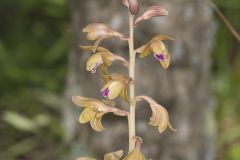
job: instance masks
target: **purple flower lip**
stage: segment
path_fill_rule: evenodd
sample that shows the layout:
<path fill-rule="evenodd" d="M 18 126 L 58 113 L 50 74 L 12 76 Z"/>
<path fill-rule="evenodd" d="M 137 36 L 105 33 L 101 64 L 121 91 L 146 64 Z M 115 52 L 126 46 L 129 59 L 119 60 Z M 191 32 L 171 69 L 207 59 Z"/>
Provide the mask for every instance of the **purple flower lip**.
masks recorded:
<path fill-rule="evenodd" d="M 109 90 L 110 92 L 109 88 L 106 88 L 103 92 L 103 97 L 108 98 Z"/>
<path fill-rule="evenodd" d="M 158 60 L 162 60 L 162 62 L 165 58 L 165 56 L 162 52 L 161 54 L 154 54 L 154 57 Z"/>

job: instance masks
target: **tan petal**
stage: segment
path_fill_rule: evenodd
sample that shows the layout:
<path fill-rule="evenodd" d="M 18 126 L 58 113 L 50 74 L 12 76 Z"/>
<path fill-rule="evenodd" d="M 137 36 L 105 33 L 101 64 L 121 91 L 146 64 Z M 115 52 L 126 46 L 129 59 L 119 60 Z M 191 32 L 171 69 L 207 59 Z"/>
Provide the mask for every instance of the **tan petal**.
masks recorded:
<path fill-rule="evenodd" d="M 97 160 L 92 158 L 86 157 L 80 157 L 75 159 L 76 160 Z"/>
<path fill-rule="evenodd" d="M 77 105 L 83 107 L 91 107 L 91 108 L 95 106 L 99 106 L 104 105 L 102 102 L 95 99 L 82 97 L 78 96 L 72 96 L 72 101 Z"/>
<path fill-rule="evenodd" d="M 79 118 L 79 122 L 82 123 L 86 123 L 90 121 L 95 115 L 95 113 L 92 109 L 88 108 L 85 108 L 81 114 Z"/>
<path fill-rule="evenodd" d="M 118 150 L 118 151 L 110 153 L 105 154 L 104 156 L 104 160 L 120 160 L 122 158 L 123 154 L 123 150 Z"/>
<path fill-rule="evenodd" d="M 152 110 L 152 116 L 151 116 L 149 124 L 154 126 L 158 126 L 158 129 L 160 133 L 161 133 L 168 128 L 169 126 L 171 130 L 175 131 L 171 125 L 169 121 L 169 115 L 166 109 L 151 98 L 147 96 L 139 96 L 135 99 L 138 100 L 138 101 L 142 99 L 143 99 L 147 101 L 149 103 Z"/>
<path fill-rule="evenodd" d="M 101 37 L 113 34 L 113 32 L 112 28 L 106 25 L 107 24 L 99 23 L 92 23 L 94 24 L 90 24 L 86 26 L 83 30 L 83 32 L 87 33 L 87 39 L 90 40 L 95 40 Z"/>
<path fill-rule="evenodd" d="M 136 25 L 142 21 L 147 20 L 153 17 L 160 16 L 164 16 L 168 15 L 168 11 L 164 8 L 158 5 L 153 6 L 149 7 L 145 12 L 144 10 L 144 13 L 136 19 L 134 24 Z"/>
<path fill-rule="evenodd" d="M 96 40 L 95 44 L 94 45 L 93 51 L 94 53 L 97 49 L 101 41 L 104 39 L 112 37 L 112 36 L 117 37 L 123 40 L 127 40 L 127 38 L 122 34 L 113 30 L 113 29 L 105 24 L 101 23 L 94 23 L 86 26 L 82 31 L 88 34 L 86 35 L 88 40 L 94 41 Z"/>
<path fill-rule="evenodd" d="M 92 50 L 96 47 L 94 46 L 89 46 L 79 45 L 80 48 L 87 51 L 94 51 Z M 103 47 L 97 47 L 96 52 L 110 52 L 110 51 Z"/>
<path fill-rule="evenodd" d="M 92 118 L 90 122 L 91 126 L 95 131 L 100 132 L 104 130 L 104 128 L 101 121 L 102 121 L 102 117 L 105 113 L 100 112 L 94 115 L 96 116 Z"/>

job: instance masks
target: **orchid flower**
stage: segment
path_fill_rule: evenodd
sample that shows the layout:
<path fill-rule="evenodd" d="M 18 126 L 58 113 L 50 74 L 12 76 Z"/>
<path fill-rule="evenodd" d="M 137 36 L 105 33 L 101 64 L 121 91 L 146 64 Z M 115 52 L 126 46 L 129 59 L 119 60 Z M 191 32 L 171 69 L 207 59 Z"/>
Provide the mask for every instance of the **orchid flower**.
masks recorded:
<path fill-rule="evenodd" d="M 135 145 L 134 149 L 130 152 L 128 154 L 123 160 L 145 160 L 145 158 L 143 154 L 141 152 L 141 147 L 142 139 L 138 137 L 134 137 L 135 139 Z"/>
<path fill-rule="evenodd" d="M 128 67 L 129 65 L 127 61 L 122 57 L 112 53 L 108 50 L 102 47 L 98 47 L 96 50 L 96 53 L 89 57 L 87 61 L 86 67 L 87 71 L 91 71 L 91 73 L 96 73 L 96 69 L 99 67 L 100 67 L 102 72 L 104 75 L 107 74 L 107 68 L 111 65 L 113 61 L 120 61 L 124 66 Z M 85 50 L 93 50 L 94 48 L 94 46 L 84 46 L 80 45 L 80 49 L 81 48 Z"/>
<path fill-rule="evenodd" d="M 155 59 L 157 59 L 163 67 L 165 69 L 167 69 L 169 67 L 170 61 L 170 56 L 168 52 L 168 50 L 163 42 L 163 40 L 164 40 L 168 39 L 173 40 L 173 39 L 167 36 L 163 35 L 156 35 L 153 39 L 149 41 L 146 45 L 141 47 L 140 59 L 141 58 L 143 58 L 147 56 L 151 53 L 153 52 Z"/>
<path fill-rule="evenodd" d="M 128 87 L 128 82 L 130 81 L 123 76 L 124 75 L 114 73 L 114 74 L 104 76 L 104 78 L 105 84 L 101 90 L 102 93 L 104 97 L 110 100 L 112 100 L 116 98 L 120 95 L 124 100 L 128 101 L 127 91 Z"/>
<path fill-rule="evenodd" d="M 94 45 L 94 52 L 102 40 L 108 38 L 112 37 L 116 37 L 121 39 L 123 40 L 127 40 L 127 37 L 126 37 L 122 34 L 113 30 L 113 29 L 105 24 L 101 23 L 94 23 L 86 26 L 83 30 L 84 33 L 87 33 L 87 39 L 92 41 L 96 41 Z"/>
<path fill-rule="evenodd" d="M 137 26 L 137 24 L 145 20 L 147 20 L 153 17 L 162 16 L 166 16 L 168 15 L 168 11 L 164 8 L 158 5 L 154 5 L 156 6 L 152 6 L 146 9 L 148 10 L 145 11 L 135 20 L 134 25 Z"/>
<path fill-rule="evenodd" d="M 82 123 L 87 123 L 90 121 L 91 126 L 94 130 L 99 132 L 104 130 L 104 128 L 102 125 L 101 120 L 103 116 L 104 115 L 111 112 L 112 113 L 113 113 L 116 115 L 123 116 L 127 116 L 128 114 L 128 112 L 121 110 L 117 108 L 107 106 L 106 104 L 100 101 L 95 99 L 82 97 L 78 96 L 73 96 L 72 99 L 73 102 L 77 105 L 85 108 L 81 114 L 79 118 L 79 122 Z"/>
<path fill-rule="evenodd" d="M 153 126 L 157 126 L 160 133 L 161 133 L 167 129 L 169 127 L 172 131 L 176 131 L 177 130 L 173 128 L 169 120 L 169 115 L 166 109 L 151 98 L 147 96 L 140 96 L 136 97 L 136 99 L 137 101 L 146 100 L 150 105 L 152 112 L 152 118 L 151 116 L 149 124 Z"/>

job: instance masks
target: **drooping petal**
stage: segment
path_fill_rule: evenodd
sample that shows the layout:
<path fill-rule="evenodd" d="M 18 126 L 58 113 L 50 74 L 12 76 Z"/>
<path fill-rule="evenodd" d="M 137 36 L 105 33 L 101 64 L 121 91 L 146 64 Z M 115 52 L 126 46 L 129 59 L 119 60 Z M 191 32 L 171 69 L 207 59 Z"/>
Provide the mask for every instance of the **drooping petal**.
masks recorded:
<path fill-rule="evenodd" d="M 90 121 L 95 115 L 95 112 L 90 108 L 85 108 L 81 114 L 79 118 L 79 122 L 82 123 L 86 123 Z"/>
<path fill-rule="evenodd" d="M 120 160 L 122 158 L 123 154 L 123 150 L 118 150 L 118 151 L 105 154 L 104 156 L 104 160 Z"/>
<path fill-rule="evenodd" d="M 157 126 L 160 133 L 161 133 L 167 129 L 168 126 L 171 130 L 176 131 L 171 125 L 169 121 L 169 115 L 166 109 L 151 98 L 147 96 L 139 96 L 135 99 L 138 100 L 138 101 L 142 99 L 143 99 L 147 101 L 149 103 L 152 110 L 152 116 L 151 116 L 149 124 L 155 126 Z"/>
<path fill-rule="evenodd" d="M 136 19 L 134 25 L 135 23 L 135 26 L 142 21 L 147 20 L 153 17 L 160 16 L 164 16 L 168 15 L 168 11 L 164 8 L 158 5 L 153 6 L 149 7 L 146 11 L 144 11 L 142 15 L 141 15 Z"/>
<path fill-rule="evenodd" d="M 92 118 L 90 122 L 91 126 L 95 131 L 100 132 L 104 130 L 105 129 L 102 124 L 102 116 L 106 113 L 100 112 L 94 115 L 96 116 Z"/>

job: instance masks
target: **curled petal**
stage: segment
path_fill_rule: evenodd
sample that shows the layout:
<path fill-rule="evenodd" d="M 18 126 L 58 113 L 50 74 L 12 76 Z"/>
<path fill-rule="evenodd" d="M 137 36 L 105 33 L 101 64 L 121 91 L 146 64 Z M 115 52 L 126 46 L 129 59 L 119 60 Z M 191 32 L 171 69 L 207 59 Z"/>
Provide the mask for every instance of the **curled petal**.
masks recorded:
<path fill-rule="evenodd" d="M 134 24 L 135 26 L 142 21 L 147 20 L 153 17 L 160 16 L 164 16 L 168 15 L 168 11 L 164 8 L 158 5 L 153 6 L 149 7 L 145 12 L 144 10 L 144 13 L 135 20 Z"/>
<path fill-rule="evenodd" d="M 92 118 L 90 122 L 91 126 L 95 131 L 100 132 L 104 130 L 105 128 L 103 126 L 101 120 L 102 122 L 102 117 L 105 113 L 100 112 L 96 114 L 94 118 Z"/>
<path fill-rule="evenodd" d="M 120 160 L 122 158 L 123 154 L 123 150 L 118 150 L 118 151 L 110 153 L 105 154 L 104 156 L 104 160 Z"/>
<path fill-rule="evenodd" d="M 138 101 L 142 100 L 143 99 L 147 101 L 149 103 L 152 110 L 152 116 L 151 116 L 149 124 L 155 126 L 157 126 L 160 133 L 161 133 L 169 127 L 171 130 L 176 131 L 171 125 L 169 121 L 169 115 L 166 109 L 151 98 L 147 96 L 139 96 L 135 99 Z"/>
<path fill-rule="evenodd" d="M 97 160 L 92 158 L 86 157 L 80 157 L 75 159 L 76 160 Z"/>

